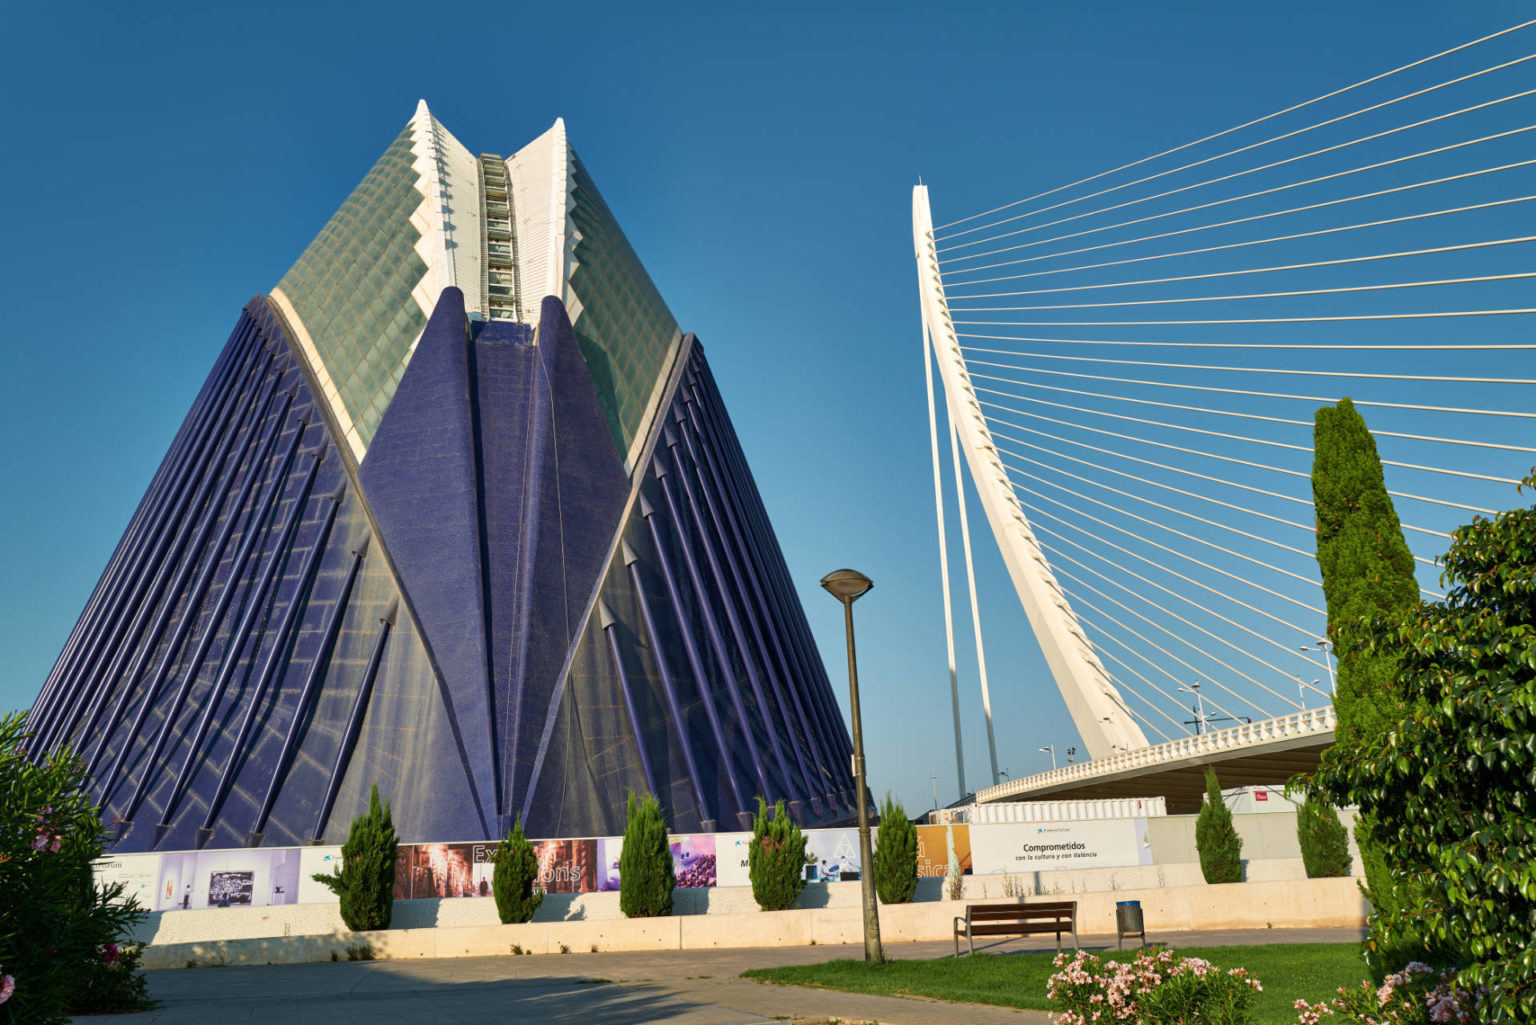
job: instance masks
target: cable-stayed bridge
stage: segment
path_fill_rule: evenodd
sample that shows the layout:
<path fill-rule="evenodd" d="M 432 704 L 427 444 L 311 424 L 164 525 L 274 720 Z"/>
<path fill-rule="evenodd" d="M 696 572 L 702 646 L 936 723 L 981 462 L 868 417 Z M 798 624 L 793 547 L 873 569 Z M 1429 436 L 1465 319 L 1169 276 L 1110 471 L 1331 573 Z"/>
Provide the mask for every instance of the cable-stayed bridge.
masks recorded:
<path fill-rule="evenodd" d="M 1536 312 L 1536 20 L 1449 48 L 1197 139 L 1052 188 L 1021 186 L 1022 197 L 934 224 L 943 193 L 917 186 L 912 210 L 930 401 L 931 446 L 961 792 L 966 792 L 954 621 L 949 545 L 951 527 L 961 535 L 991 766 L 978 797 L 1168 794 L 1176 807 L 1199 799 L 1199 765 L 1220 762 L 1224 784 L 1278 782 L 1311 765 L 1333 737 L 1333 665 L 1315 549 L 1311 478 L 1313 412 L 1348 395 L 1371 426 L 1426 601 L 1440 597 L 1438 560 L 1454 527 L 1520 503 L 1516 486 L 1536 461 L 1532 314 Z M 964 466 L 1030 624 L 1091 760 L 1006 784 L 1000 781 L 976 588 Z M 957 490 L 959 525 L 945 522 L 946 488 Z"/>

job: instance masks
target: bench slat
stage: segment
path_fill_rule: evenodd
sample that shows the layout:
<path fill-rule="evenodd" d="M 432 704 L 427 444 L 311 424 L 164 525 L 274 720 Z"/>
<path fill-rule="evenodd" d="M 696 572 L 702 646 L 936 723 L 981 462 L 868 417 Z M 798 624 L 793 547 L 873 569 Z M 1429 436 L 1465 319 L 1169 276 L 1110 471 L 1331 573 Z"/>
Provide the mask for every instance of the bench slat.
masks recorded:
<path fill-rule="evenodd" d="M 1054 934 L 1060 932 L 1072 932 L 1072 925 L 1070 921 L 1055 921 L 1051 922 L 1028 923 L 1017 925 L 984 925 L 974 926 L 969 930 L 972 935 L 986 935 Z"/>

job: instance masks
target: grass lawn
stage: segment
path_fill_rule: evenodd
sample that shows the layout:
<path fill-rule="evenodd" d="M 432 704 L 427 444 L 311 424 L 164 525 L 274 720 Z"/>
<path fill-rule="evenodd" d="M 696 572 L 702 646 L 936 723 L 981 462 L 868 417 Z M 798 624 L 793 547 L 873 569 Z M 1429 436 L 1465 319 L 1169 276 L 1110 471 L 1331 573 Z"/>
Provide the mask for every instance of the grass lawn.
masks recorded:
<path fill-rule="evenodd" d="M 844 959 L 815 964 L 748 970 L 742 976 L 764 982 L 817 987 L 880 995 L 913 996 L 1045 1010 L 1053 1010 L 1046 993 L 1054 952 L 1031 952 L 891 961 L 874 967 L 861 960 Z M 1175 948 L 1178 954 L 1201 957 L 1223 968 L 1247 967 L 1264 986 L 1254 1005 L 1256 1025 L 1295 1025 L 1294 1000 L 1302 997 L 1314 1003 L 1332 994 L 1340 986 L 1355 986 L 1367 975 L 1356 943 L 1312 943 L 1244 946 Z M 1132 959 L 1136 952 L 1094 952 L 1108 959 Z"/>

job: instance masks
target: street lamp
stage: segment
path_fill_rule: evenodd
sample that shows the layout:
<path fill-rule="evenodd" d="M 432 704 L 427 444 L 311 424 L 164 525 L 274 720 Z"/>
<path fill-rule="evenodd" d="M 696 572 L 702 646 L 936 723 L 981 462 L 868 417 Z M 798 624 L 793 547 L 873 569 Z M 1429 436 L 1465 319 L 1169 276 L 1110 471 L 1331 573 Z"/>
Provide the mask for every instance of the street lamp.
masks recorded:
<path fill-rule="evenodd" d="M 1046 745 L 1038 750 L 1043 753 L 1048 753 L 1051 755 L 1052 767 L 1053 772 L 1057 767 L 1056 760 L 1056 756 L 1053 745 Z"/>
<path fill-rule="evenodd" d="M 1300 676 L 1295 677 L 1298 684 L 1299 695 L 1303 711 L 1306 707 L 1305 689 L 1307 685 L 1302 680 Z M 1320 683 L 1320 679 L 1314 679 L 1310 684 L 1315 690 Z"/>
<path fill-rule="evenodd" d="M 844 604 L 851 700 L 851 715 L 860 856 L 860 873 L 863 907 L 865 953 L 867 963 L 883 963 L 883 958 L 874 885 L 872 848 L 867 801 L 865 763 L 862 735 L 852 610 L 853 603 L 873 587 L 872 580 L 852 569 L 839 569 L 821 578 L 821 586 Z"/>
<path fill-rule="evenodd" d="M 1318 650 L 1323 652 L 1326 666 L 1329 674 L 1330 682 L 1330 695 L 1336 691 L 1336 679 L 1331 655 L 1333 647 L 1330 641 L 1326 638 L 1319 638 L 1314 644 L 1302 646 L 1298 649 L 1306 654 L 1313 650 Z"/>
<path fill-rule="evenodd" d="M 1203 700 L 1200 693 L 1200 682 L 1194 682 L 1188 688 L 1182 685 L 1178 686 L 1178 691 L 1195 694 L 1195 704 L 1192 710 L 1196 717 L 1195 722 L 1197 735 L 1202 735 L 1206 730 L 1206 719 L 1203 708 Z"/>

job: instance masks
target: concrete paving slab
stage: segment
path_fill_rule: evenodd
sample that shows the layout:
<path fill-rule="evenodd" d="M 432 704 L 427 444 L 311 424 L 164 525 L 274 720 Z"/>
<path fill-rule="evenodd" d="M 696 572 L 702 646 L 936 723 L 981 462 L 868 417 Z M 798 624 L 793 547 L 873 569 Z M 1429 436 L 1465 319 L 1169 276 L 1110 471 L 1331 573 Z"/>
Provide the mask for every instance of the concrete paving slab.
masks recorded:
<path fill-rule="evenodd" d="M 1045 1012 L 764 984 L 738 978 L 746 969 L 862 957 L 862 946 L 847 944 L 695 951 L 617 952 L 219 967 L 149 972 L 151 992 L 163 1005 L 153 1012 L 88 1018 L 99 1025 L 229 1025 L 246 1021 L 290 1025 L 393 1025 L 397 1022 L 483 1025 L 486 1020 L 529 1020 L 577 1025 L 628 1025 L 647 1021 L 678 1025 L 762 1025 L 772 1021 L 831 1019 L 887 1025 L 1047 1025 Z M 1178 947 L 1290 942 L 1353 942 L 1361 937 L 1358 929 L 1220 931 L 1158 935 L 1151 939 Z M 949 942 L 886 943 L 887 957 L 903 959 L 953 956 Z M 1055 949 L 1052 938 L 1030 938 L 989 943 L 984 950 L 993 954 Z M 1084 947 L 1113 950 L 1114 937 L 1084 937 Z"/>

